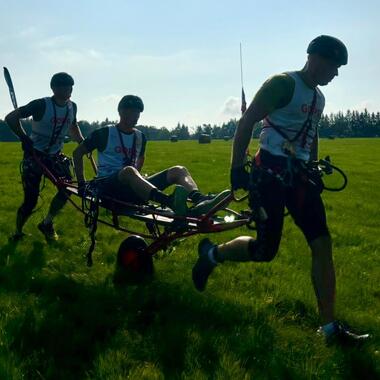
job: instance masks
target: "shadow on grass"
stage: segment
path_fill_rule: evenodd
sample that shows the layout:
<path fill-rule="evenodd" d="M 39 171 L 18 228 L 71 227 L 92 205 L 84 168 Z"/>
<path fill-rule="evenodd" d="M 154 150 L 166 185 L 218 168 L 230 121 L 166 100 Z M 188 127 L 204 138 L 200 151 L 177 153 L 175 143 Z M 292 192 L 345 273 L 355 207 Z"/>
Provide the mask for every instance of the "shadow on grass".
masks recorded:
<path fill-rule="evenodd" d="M 380 379 L 380 373 L 376 369 L 376 365 L 372 357 L 365 350 L 351 349 L 347 349 L 344 353 L 344 359 L 346 364 L 347 372 L 346 379 L 369 379 L 373 380 Z"/>
<path fill-rule="evenodd" d="M 6 245 L 3 246 L 0 250 L 0 266 L 3 266 L 8 264 L 10 256 L 14 255 L 14 254 L 16 251 L 17 246 L 19 242 L 17 241 L 8 241 Z"/>
<path fill-rule="evenodd" d="M 133 363 L 151 362 L 157 365 L 166 378 L 179 378 L 189 366 L 189 360 L 196 362 L 196 366 L 207 374 L 213 374 L 220 369 L 220 362 L 223 352 L 233 352 L 247 371 L 266 374 L 267 378 L 296 378 L 300 373 L 300 369 L 289 369 L 286 348 L 278 346 L 278 337 L 269 319 L 274 315 L 288 324 L 314 326 L 317 317 L 314 311 L 298 300 L 286 300 L 275 305 L 269 305 L 258 311 L 252 308 L 205 295 L 200 295 L 183 283 L 170 284 L 157 280 L 143 286 L 132 286 L 115 289 L 110 282 L 95 284 L 83 283 L 63 274 L 47 274 L 42 271 L 45 263 L 42 244 L 34 242 L 32 251 L 27 255 L 18 254 L 14 248 L 6 247 L 0 250 L 0 258 L 12 253 L 12 263 L 0 268 L 0 280 L 3 289 L 33 295 L 35 301 L 25 306 L 24 313 L 8 322 L 5 329 L 10 347 L 17 355 L 27 378 L 38 378 L 38 373 L 47 379 L 97 377 L 96 360 L 108 350 L 127 351 L 125 371 L 133 368 Z M 353 353 L 345 358 L 354 374 L 364 363 L 369 374 L 376 374 L 373 366 L 362 356 Z"/>
<path fill-rule="evenodd" d="M 0 283 L 2 288 L 12 291 L 26 289 L 34 278 L 34 274 L 39 273 L 45 264 L 44 249 L 44 245 L 39 242 L 33 242 L 32 249 L 27 255 L 23 252 L 18 252 L 17 250 L 18 242 L 8 242 L 5 246 L 0 249 Z"/>
<path fill-rule="evenodd" d="M 141 286 L 134 286 L 116 289 L 110 284 L 93 285 L 83 284 L 62 274 L 54 275 L 46 275 L 41 271 L 44 261 L 38 259 L 38 254 L 42 254 L 40 245 L 35 244 L 29 255 L 14 255 L 11 264 L 1 270 L 1 281 L 2 287 L 13 292 L 26 293 L 36 297 L 32 305 L 26 305 L 24 312 L 7 323 L 5 329 L 10 348 L 18 357 L 23 366 L 27 378 L 33 378 L 40 374 L 47 379 L 80 378 L 92 373 L 95 359 L 105 351 L 119 348 L 114 336 L 123 331 L 140 337 L 140 343 L 128 342 L 128 356 L 139 362 L 150 361 L 158 364 L 165 377 L 177 377 L 184 371 L 187 348 L 192 331 L 200 336 L 197 348 L 197 361 L 202 369 L 213 372 L 219 362 L 218 339 L 229 340 L 232 346 L 240 344 L 241 337 L 235 334 L 236 327 L 253 322 L 260 325 L 262 333 L 257 334 L 254 346 L 257 350 L 256 356 L 264 363 L 273 346 L 274 335 L 264 316 L 258 314 L 252 322 L 248 312 L 242 313 L 241 307 L 214 299 L 205 301 L 191 289 L 177 289 L 167 284 L 157 281 Z M 247 351 L 245 361 L 248 362 L 251 351 Z"/>

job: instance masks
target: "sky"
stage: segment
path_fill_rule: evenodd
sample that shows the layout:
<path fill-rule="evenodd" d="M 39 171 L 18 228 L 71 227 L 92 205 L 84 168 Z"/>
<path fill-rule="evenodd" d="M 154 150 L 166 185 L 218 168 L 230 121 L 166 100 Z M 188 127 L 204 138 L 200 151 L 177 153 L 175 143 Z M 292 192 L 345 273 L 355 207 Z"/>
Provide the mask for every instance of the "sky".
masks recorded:
<path fill-rule="evenodd" d="M 239 46 L 241 42 L 243 55 L 243 79 L 247 102 L 251 101 L 255 93 L 266 79 L 273 74 L 302 68 L 306 60 L 306 49 L 309 42 L 319 34 L 328 34 L 339 38 L 348 46 L 349 64 L 341 68 L 338 77 L 322 90 L 326 97 L 325 113 L 343 111 L 350 109 L 380 111 L 380 4 L 379 0 L 346 1 L 336 0 L 305 1 L 185 0 L 136 1 L 122 0 L 68 0 L 64 1 L 46 0 L 0 0 L 0 63 L 9 69 L 12 76 L 19 105 L 23 105 L 34 99 L 51 95 L 50 78 L 55 72 L 66 71 L 74 77 L 75 83 L 72 98 L 78 105 L 78 119 L 90 121 L 118 118 L 117 105 L 122 96 L 128 94 L 139 95 L 144 101 L 145 109 L 140 118 L 140 124 L 174 128 L 178 122 L 190 126 L 205 124 L 217 124 L 239 117 L 241 87 Z M 5 81 L 0 79 L 0 119 L 13 109 Z"/>

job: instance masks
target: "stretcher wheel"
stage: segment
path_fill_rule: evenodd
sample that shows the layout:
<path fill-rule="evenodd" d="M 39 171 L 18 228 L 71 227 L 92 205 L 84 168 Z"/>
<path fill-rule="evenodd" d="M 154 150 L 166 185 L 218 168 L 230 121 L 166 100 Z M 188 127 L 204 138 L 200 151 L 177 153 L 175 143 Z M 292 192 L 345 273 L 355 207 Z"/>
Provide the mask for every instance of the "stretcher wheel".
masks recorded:
<path fill-rule="evenodd" d="M 115 282 L 120 283 L 140 283 L 150 279 L 153 275 L 154 269 L 152 256 L 146 251 L 147 245 L 144 239 L 136 235 L 131 235 L 120 244 L 117 255 L 115 278 Z"/>

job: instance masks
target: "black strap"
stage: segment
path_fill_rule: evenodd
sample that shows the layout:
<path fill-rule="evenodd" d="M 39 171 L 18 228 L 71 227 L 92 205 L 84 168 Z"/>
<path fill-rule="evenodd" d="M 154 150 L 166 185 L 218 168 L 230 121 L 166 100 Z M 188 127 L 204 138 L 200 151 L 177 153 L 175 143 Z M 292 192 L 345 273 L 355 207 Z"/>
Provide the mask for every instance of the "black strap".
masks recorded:
<path fill-rule="evenodd" d="M 69 111 L 69 106 L 70 105 L 66 104 L 66 113 L 63 121 L 59 127 L 57 127 L 57 115 L 56 106 L 54 102 L 54 100 L 52 100 L 53 107 L 54 113 L 54 125 L 51 137 L 49 143 L 48 147 L 45 149 L 45 153 L 49 153 L 50 148 L 54 145 L 66 122 L 68 117 Z"/>
<path fill-rule="evenodd" d="M 84 218 L 85 226 L 89 229 L 89 233 L 91 240 L 90 246 L 86 255 L 87 261 L 87 266 L 91 267 L 93 265 L 93 261 L 92 254 L 95 248 L 96 242 L 96 234 L 98 222 L 99 212 L 99 199 L 97 194 L 91 194 L 90 196 L 91 200 L 89 206 L 87 201 L 86 194 L 82 199 L 82 210 L 84 213 Z"/>
<path fill-rule="evenodd" d="M 265 128 L 272 128 L 278 133 L 285 139 L 291 143 L 295 141 L 304 133 L 302 141 L 302 146 L 304 147 L 306 143 L 306 138 L 309 131 L 312 127 L 312 118 L 315 110 L 317 98 L 317 92 L 315 88 L 314 87 L 313 93 L 313 97 L 312 104 L 307 117 L 301 128 L 296 134 L 293 138 L 289 138 L 289 136 L 278 126 L 274 124 L 267 118 L 265 119 L 266 121 L 269 125 L 262 127 Z"/>
<path fill-rule="evenodd" d="M 306 143 L 307 136 L 312 127 L 312 120 L 316 105 L 317 96 L 317 92 L 315 88 L 314 87 L 313 98 L 311 108 L 301 130 L 303 130 L 303 134 L 301 146 L 303 147 L 307 144 Z"/>
<path fill-rule="evenodd" d="M 127 154 L 123 139 L 121 132 L 118 127 L 116 127 L 118 132 L 119 137 L 125 159 L 123 163 L 124 165 L 129 166 L 133 166 L 135 165 L 136 153 L 136 132 L 133 132 L 133 133 L 132 154 L 131 154 L 130 158 Z"/>

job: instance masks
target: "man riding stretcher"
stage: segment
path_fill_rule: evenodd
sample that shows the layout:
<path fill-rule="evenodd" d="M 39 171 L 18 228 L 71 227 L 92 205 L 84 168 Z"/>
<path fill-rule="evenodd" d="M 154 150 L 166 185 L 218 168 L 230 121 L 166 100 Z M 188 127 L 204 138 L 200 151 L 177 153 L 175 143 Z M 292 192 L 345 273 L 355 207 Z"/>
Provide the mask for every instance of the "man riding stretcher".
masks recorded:
<path fill-rule="evenodd" d="M 106 196 L 130 203 L 140 203 L 148 201 L 153 201 L 171 209 L 178 215 L 198 216 L 206 213 L 228 195 L 229 191 L 225 191 L 211 198 L 202 194 L 187 169 L 181 166 L 174 166 L 148 177 L 144 178 L 140 173 L 144 163 L 146 140 L 144 134 L 135 127 L 144 108 L 143 102 L 139 97 L 132 95 L 125 95 L 119 103 L 118 108 L 120 119 L 118 124 L 104 127 L 96 130 L 79 145 L 73 153 L 74 164 L 80 193 L 84 193 L 85 183 L 83 164 L 83 156 L 95 149 L 98 149 L 98 171 L 95 184 L 101 195 Z M 174 192 L 169 196 L 162 191 L 172 185 L 176 185 Z M 188 208 L 187 199 L 191 200 L 194 204 L 193 208 Z"/>

